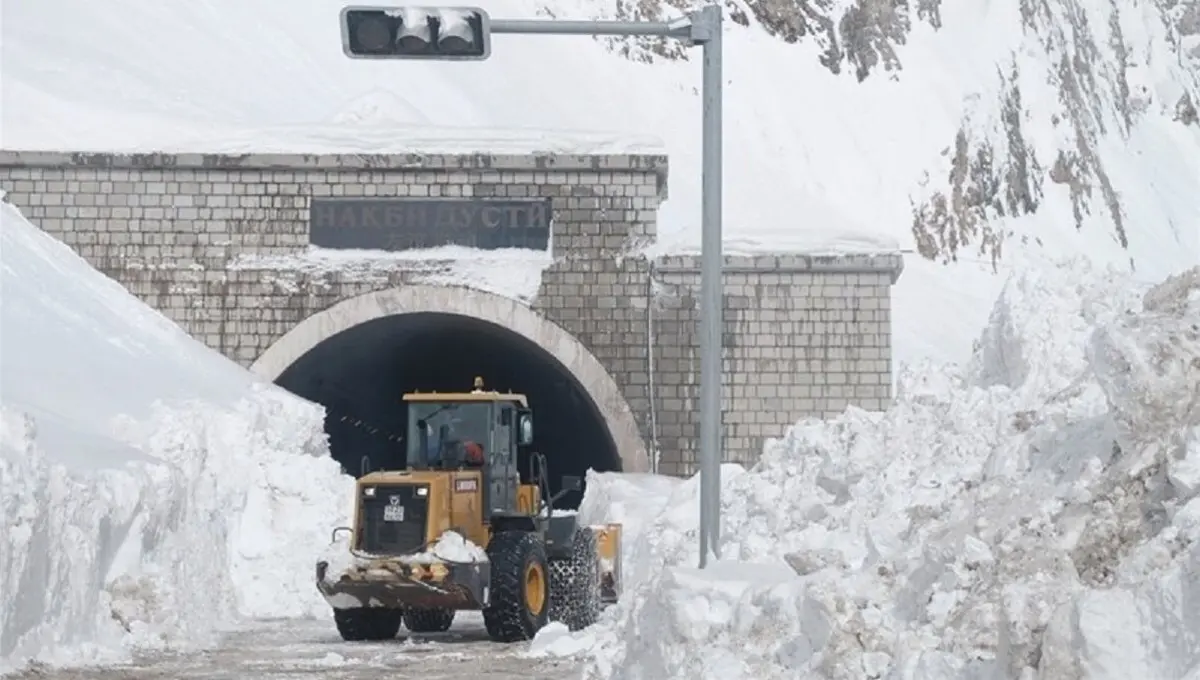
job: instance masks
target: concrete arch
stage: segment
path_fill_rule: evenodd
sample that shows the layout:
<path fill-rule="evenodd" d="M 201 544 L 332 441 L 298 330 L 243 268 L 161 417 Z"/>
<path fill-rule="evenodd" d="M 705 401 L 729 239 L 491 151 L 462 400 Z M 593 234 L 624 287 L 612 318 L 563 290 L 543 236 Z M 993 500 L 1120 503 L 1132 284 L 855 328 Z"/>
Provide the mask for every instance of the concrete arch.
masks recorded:
<path fill-rule="evenodd" d="M 565 367 L 592 399 L 605 421 L 621 458 L 623 469 L 628 472 L 646 472 L 649 468 L 647 452 L 635 418 L 619 387 L 596 357 L 577 339 L 561 327 L 520 302 L 499 295 L 461 286 L 410 285 L 377 291 L 346 299 L 305 319 L 276 341 L 252 364 L 251 371 L 263 379 L 274 381 L 289 367 L 323 341 L 360 324 L 390 316 L 417 313 L 438 313 L 468 316 L 509 329 L 535 343 Z"/>

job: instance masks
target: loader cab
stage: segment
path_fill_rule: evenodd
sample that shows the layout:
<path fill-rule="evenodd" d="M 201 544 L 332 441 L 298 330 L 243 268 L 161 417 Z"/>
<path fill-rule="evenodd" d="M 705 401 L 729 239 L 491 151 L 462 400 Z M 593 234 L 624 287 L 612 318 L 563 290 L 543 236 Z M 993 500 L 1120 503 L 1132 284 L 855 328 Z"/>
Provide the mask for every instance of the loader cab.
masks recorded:
<path fill-rule="evenodd" d="M 484 402 L 427 401 L 410 403 L 408 407 L 408 427 L 406 452 L 407 468 L 416 470 L 459 469 L 483 466 L 483 452 L 494 450 L 495 444 L 492 434 L 492 404 Z"/>
<path fill-rule="evenodd" d="M 521 449 L 533 444 L 533 420 L 523 395 L 482 391 L 482 380 L 476 378 L 476 390 L 469 393 L 416 392 L 403 396 L 407 405 L 406 462 L 409 469 L 447 469 L 482 468 L 517 456 Z"/>
<path fill-rule="evenodd" d="M 484 390 L 482 379 L 476 378 L 473 391 L 460 393 L 416 392 L 404 395 L 407 406 L 406 461 L 409 470 L 481 470 L 485 511 L 489 513 L 512 513 L 533 500 L 521 504 L 519 460 L 533 443 L 533 418 L 524 395 Z"/>
<path fill-rule="evenodd" d="M 532 413 L 510 402 L 502 401 L 491 402 L 421 401 L 409 404 L 406 458 L 408 469 L 461 469 L 465 467 L 482 467 L 486 465 L 492 453 L 505 454 L 510 451 L 516 453 L 523 447 L 531 445 L 533 440 Z"/>

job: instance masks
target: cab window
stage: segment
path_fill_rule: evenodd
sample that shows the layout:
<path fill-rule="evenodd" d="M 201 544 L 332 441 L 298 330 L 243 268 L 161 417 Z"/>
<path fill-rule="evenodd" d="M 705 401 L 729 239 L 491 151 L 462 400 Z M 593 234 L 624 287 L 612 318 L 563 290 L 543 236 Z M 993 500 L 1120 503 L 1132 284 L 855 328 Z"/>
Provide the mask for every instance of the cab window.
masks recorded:
<path fill-rule="evenodd" d="M 407 459 L 409 468 L 457 468 L 469 463 L 475 452 L 486 453 L 486 448 L 489 444 L 493 406 L 489 403 L 422 402 L 410 404 L 407 439 Z"/>

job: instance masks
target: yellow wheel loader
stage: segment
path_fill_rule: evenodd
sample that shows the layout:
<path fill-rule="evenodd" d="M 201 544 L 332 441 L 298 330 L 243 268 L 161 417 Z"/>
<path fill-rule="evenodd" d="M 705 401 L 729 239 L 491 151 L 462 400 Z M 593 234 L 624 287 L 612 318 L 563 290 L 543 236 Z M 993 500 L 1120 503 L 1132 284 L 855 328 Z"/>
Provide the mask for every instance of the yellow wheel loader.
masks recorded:
<path fill-rule="evenodd" d="M 386 640 L 396 636 L 402 624 L 413 632 L 441 632 L 450 628 L 457 610 L 481 610 L 489 637 L 498 643 L 526 640 L 553 619 L 576 631 L 595 622 L 602 607 L 615 601 L 620 591 L 620 525 L 582 526 L 574 514 L 555 510 L 553 504 L 563 494 L 581 488 L 579 477 L 563 477 L 560 493 L 551 497 L 545 456 L 533 451 L 533 416 L 524 395 L 484 390 L 481 378 L 476 378 L 473 391 L 460 393 L 411 393 L 403 396 L 408 412 L 405 470 L 372 471 L 357 479 L 354 526 L 336 529 L 351 533 L 348 559 L 316 562 L 316 586 L 333 609 L 336 626 L 345 640 Z M 472 555 L 468 547 L 439 552 L 439 541 L 453 532 L 482 549 Z M 524 453 L 530 462 L 522 475 L 518 455 Z"/>

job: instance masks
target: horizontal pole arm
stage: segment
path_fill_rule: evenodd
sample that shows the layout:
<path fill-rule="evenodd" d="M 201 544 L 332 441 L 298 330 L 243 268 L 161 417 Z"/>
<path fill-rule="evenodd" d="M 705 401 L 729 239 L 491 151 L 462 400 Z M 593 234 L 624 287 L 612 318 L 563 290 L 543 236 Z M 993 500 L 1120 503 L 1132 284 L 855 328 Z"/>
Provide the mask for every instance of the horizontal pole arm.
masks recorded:
<path fill-rule="evenodd" d="M 549 20 L 506 20 L 492 19 L 489 24 L 491 34 L 500 34 L 585 35 L 600 36 L 663 36 L 685 39 L 691 37 L 691 22 L 639 22 L 605 21 Z"/>

